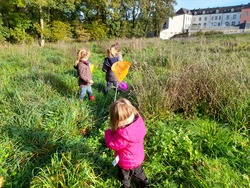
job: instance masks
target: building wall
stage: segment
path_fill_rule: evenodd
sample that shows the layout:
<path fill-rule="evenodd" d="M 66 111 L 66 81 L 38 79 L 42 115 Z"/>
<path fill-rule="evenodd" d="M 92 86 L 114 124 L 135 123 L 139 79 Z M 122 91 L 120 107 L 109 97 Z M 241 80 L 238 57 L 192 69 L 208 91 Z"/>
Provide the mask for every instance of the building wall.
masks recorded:
<path fill-rule="evenodd" d="M 188 29 L 190 29 L 190 28 L 192 24 L 192 15 L 186 14 L 185 13 L 183 23 L 183 27 L 184 31 Z"/>
<path fill-rule="evenodd" d="M 234 13 L 227 13 L 223 14 L 223 21 L 222 26 L 231 26 L 238 25 L 240 22 L 241 12 L 236 12 Z"/>
<path fill-rule="evenodd" d="M 232 26 L 236 25 L 240 23 L 241 12 L 234 12 L 232 13 L 222 13 L 212 14 L 194 15 L 193 18 L 192 25 L 199 26 L 202 28 L 209 27 L 213 27 L 228 26 Z"/>
<path fill-rule="evenodd" d="M 160 38 L 164 39 L 168 39 L 172 37 L 173 35 L 178 34 L 184 32 L 184 25 L 186 24 L 183 24 L 185 19 L 185 14 L 183 15 L 178 15 L 168 19 L 168 23 L 166 25 L 169 27 L 164 30 L 160 32 Z"/>
<path fill-rule="evenodd" d="M 242 9 L 242 15 L 241 13 L 240 23 L 249 22 L 250 22 L 250 8 L 246 8 Z"/>
<path fill-rule="evenodd" d="M 179 14 L 169 19 L 166 25 L 168 26 L 167 28 L 160 32 L 160 38 L 164 39 L 168 39 L 177 34 L 186 32 L 188 30 L 206 29 L 208 30 L 219 29 L 219 27 L 222 29 L 230 29 L 231 26 L 234 26 L 245 22 L 245 21 L 250 23 L 250 7 L 248 6 L 242 9 L 238 7 L 234 8 L 235 7 L 224 8 L 224 7 L 216 9 L 203 9 L 205 10 L 199 9 L 190 11 L 186 9 L 181 9 L 179 10 Z"/>

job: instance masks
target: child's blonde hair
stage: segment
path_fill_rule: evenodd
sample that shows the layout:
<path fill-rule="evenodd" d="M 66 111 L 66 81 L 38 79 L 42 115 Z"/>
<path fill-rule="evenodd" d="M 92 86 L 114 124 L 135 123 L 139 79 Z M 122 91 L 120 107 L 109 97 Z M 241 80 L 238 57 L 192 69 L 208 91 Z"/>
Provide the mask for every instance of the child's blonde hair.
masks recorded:
<path fill-rule="evenodd" d="M 121 98 L 113 103 L 110 107 L 109 113 L 110 117 L 110 127 L 112 131 L 116 131 L 119 127 L 119 123 L 122 121 L 124 121 L 133 115 L 135 115 L 135 116 L 139 114 L 135 107 L 132 105 L 130 101 L 124 98 Z"/>
<path fill-rule="evenodd" d="M 117 52 L 120 52 L 120 46 L 118 42 L 117 42 L 110 47 L 112 47 L 113 46 Z"/>
<path fill-rule="evenodd" d="M 116 50 L 114 46 L 112 47 L 110 47 L 107 51 L 107 52 L 108 57 L 112 57 L 111 58 L 116 56 L 117 51 Z"/>
<path fill-rule="evenodd" d="M 90 56 L 90 50 L 89 49 L 84 47 L 85 48 L 80 49 L 77 54 L 77 59 L 75 63 L 75 65 L 77 65 L 81 59 L 87 58 L 86 59 Z"/>

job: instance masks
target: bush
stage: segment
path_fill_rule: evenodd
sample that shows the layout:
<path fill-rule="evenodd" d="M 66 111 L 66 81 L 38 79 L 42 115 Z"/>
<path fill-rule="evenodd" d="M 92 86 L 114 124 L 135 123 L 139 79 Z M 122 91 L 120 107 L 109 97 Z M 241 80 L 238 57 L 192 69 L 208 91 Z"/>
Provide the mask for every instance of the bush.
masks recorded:
<path fill-rule="evenodd" d="M 51 25 L 51 30 L 50 39 L 52 42 L 56 42 L 60 40 L 66 41 L 70 40 L 70 39 L 72 36 L 70 25 L 67 23 L 59 21 L 53 21 Z"/>
<path fill-rule="evenodd" d="M 85 42 L 90 40 L 90 34 L 85 28 L 80 25 L 76 25 L 74 29 L 75 36 L 74 37 L 77 43 L 78 42 Z"/>
<path fill-rule="evenodd" d="M 24 29 L 20 27 L 15 27 L 14 29 L 10 29 L 10 38 L 13 42 L 18 43 L 32 43 L 34 41 L 33 37 L 28 34 L 25 31 L 24 33 Z"/>
<path fill-rule="evenodd" d="M 199 31 L 197 32 L 192 34 L 191 36 L 194 36 L 192 37 L 197 36 L 195 37 L 200 36 L 208 36 L 217 35 L 221 35 L 224 33 L 221 31 Z"/>
<path fill-rule="evenodd" d="M 97 41 L 102 40 L 107 38 L 107 35 L 108 29 L 105 24 L 103 24 L 101 20 L 97 20 L 95 21 L 91 24 L 86 26 L 87 29 L 90 34 L 91 41 L 92 40 Z"/>
<path fill-rule="evenodd" d="M 0 22 L 0 43 L 1 43 L 5 42 L 8 37 L 9 37 L 9 32 L 8 28 L 2 26 Z"/>

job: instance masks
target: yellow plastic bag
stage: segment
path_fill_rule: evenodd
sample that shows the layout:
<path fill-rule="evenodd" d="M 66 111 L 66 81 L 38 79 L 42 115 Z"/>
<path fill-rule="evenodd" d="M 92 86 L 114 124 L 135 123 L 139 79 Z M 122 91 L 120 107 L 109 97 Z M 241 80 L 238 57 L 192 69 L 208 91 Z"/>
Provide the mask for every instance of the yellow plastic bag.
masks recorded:
<path fill-rule="evenodd" d="M 128 71 L 130 67 L 131 63 L 127 61 L 121 61 L 114 63 L 111 68 L 112 71 L 114 72 L 115 76 L 120 83 L 124 78 L 125 78 L 128 73 Z"/>
<path fill-rule="evenodd" d="M 93 73 L 94 68 L 94 64 L 90 63 L 89 64 L 89 65 L 91 73 Z"/>

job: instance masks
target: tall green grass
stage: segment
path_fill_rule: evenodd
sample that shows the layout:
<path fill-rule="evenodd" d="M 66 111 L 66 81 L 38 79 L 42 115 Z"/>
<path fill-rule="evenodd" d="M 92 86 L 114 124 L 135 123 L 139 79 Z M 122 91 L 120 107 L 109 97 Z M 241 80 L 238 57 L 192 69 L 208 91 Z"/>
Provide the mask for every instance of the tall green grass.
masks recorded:
<path fill-rule="evenodd" d="M 129 84 L 129 90 L 125 92 L 119 92 L 117 97 L 127 97 L 135 104 L 146 121 L 147 133 L 145 140 L 146 157 L 144 167 L 152 187 L 249 187 L 250 162 L 249 119 L 249 70 L 248 35 L 228 37 L 204 38 L 197 38 L 192 40 L 168 41 L 161 41 L 157 39 L 116 39 L 121 45 L 125 60 L 131 61 L 132 65 L 126 80 Z M 115 41 L 96 42 L 84 44 L 92 50 L 90 60 L 95 66 L 93 77 L 94 82 L 93 89 L 96 100 L 93 102 L 86 100 L 82 103 L 77 102 L 78 92 L 77 80 L 73 66 L 77 51 L 83 44 L 49 44 L 42 49 L 38 45 L 22 46 L 1 46 L 0 55 L 0 158 L 0 186 L 7 187 L 117 187 L 121 185 L 117 179 L 117 169 L 112 166 L 113 152 L 107 149 L 103 137 L 104 130 L 108 127 L 108 108 L 114 99 L 114 90 L 106 96 L 101 93 L 105 86 L 105 76 L 101 69 L 103 59 L 106 55 L 106 48 Z"/>
<path fill-rule="evenodd" d="M 221 37 L 212 39 L 203 37 L 190 40 L 171 41 L 163 42 L 156 39 L 143 44 L 139 43 L 137 47 L 132 48 L 133 53 L 129 54 L 129 58 L 133 63 L 131 74 L 131 78 L 134 89 L 132 93 L 142 111 L 158 114 L 171 111 L 177 112 L 181 112 L 188 116 L 206 115 L 216 120 L 230 123 L 235 127 L 240 128 L 249 122 L 249 101 L 250 95 L 249 84 L 250 80 L 249 65 L 250 58 L 248 53 L 249 41 L 249 35 L 232 35 L 234 36 Z"/>

